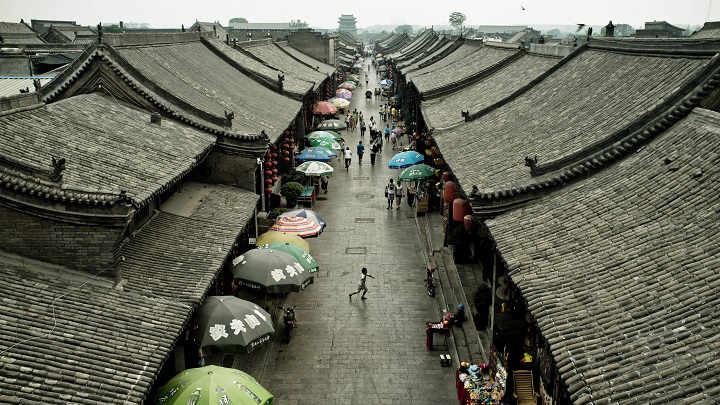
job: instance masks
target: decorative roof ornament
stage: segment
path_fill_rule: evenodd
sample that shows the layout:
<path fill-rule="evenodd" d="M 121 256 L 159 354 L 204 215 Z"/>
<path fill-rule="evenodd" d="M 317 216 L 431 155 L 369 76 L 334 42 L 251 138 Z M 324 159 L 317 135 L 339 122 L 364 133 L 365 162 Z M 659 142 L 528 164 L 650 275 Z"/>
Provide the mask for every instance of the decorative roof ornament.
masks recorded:
<path fill-rule="evenodd" d="M 54 169 L 50 176 L 50 180 L 56 183 L 62 181 L 63 176 L 62 172 L 66 169 L 65 165 L 66 161 L 64 158 L 56 158 L 55 156 L 51 156 L 52 160 L 52 165 Z"/>
<path fill-rule="evenodd" d="M 103 40 L 103 36 L 102 23 L 98 23 L 97 28 L 97 40 L 99 45 L 102 44 Z"/>
<path fill-rule="evenodd" d="M 536 154 L 535 156 L 531 158 L 528 156 L 525 157 L 525 166 L 526 166 L 530 167 L 531 173 L 531 175 L 536 175 L 537 173 L 537 163 L 538 159 Z"/>
<path fill-rule="evenodd" d="M 283 83 L 285 79 L 285 77 L 283 73 L 278 73 L 278 84 L 279 92 L 282 93 L 283 91 Z"/>
<path fill-rule="evenodd" d="M 224 111 L 225 119 L 223 123 L 223 126 L 230 128 L 232 127 L 232 121 L 234 118 L 234 112 L 232 111 L 230 112 Z"/>

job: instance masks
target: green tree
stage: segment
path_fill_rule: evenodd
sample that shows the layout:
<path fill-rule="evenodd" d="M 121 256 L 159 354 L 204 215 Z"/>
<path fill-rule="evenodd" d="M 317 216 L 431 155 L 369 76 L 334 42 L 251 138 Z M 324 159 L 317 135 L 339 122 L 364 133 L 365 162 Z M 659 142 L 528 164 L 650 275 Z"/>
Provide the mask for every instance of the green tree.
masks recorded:
<path fill-rule="evenodd" d="M 466 20 L 466 16 L 463 13 L 459 12 L 453 12 L 449 17 L 449 21 L 452 26 L 459 30 L 459 31 L 462 36 L 463 30 L 463 25 Z"/>
<path fill-rule="evenodd" d="M 248 23 L 250 22 L 246 19 L 241 17 L 239 18 L 233 18 L 229 20 L 229 23 Z"/>
<path fill-rule="evenodd" d="M 560 30 L 556 28 L 557 29 L 552 29 L 546 32 L 546 34 L 555 37 L 553 38 L 557 38 L 560 37 L 561 33 L 561 31 Z"/>
<path fill-rule="evenodd" d="M 406 33 L 412 33 L 413 29 L 411 25 L 410 25 L 404 24 L 406 25 L 401 25 L 395 28 L 395 33 L 399 34 Z"/>

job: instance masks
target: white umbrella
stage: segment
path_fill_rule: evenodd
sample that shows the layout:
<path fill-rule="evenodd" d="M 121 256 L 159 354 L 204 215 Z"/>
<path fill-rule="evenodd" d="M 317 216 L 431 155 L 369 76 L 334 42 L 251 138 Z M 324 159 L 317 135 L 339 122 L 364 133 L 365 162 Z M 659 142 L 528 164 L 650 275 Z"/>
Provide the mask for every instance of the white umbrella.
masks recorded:
<path fill-rule="evenodd" d="M 319 176 L 327 174 L 331 174 L 333 171 L 332 167 L 326 163 L 315 161 L 310 161 L 300 164 L 295 171 L 303 173 L 307 176 Z"/>

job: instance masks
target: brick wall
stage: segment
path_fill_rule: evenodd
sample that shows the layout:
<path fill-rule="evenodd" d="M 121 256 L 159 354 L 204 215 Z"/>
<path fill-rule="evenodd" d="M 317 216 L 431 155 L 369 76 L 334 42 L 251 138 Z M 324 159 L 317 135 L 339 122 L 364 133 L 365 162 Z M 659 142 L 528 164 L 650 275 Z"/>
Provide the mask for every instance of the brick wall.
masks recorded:
<path fill-rule="evenodd" d="M 293 32 L 287 37 L 288 43 L 302 52 L 316 59 L 328 64 L 333 65 L 333 62 L 328 60 L 330 55 L 329 44 L 329 40 L 323 37 L 321 33 L 310 30 L 301 29 L 295 32 Z"/>
<path fill-rule="evenodd" d="M 118 228 L 108 228 L 95 225 L 84 225 L 67 223 L 40 217 L 8 208 L 0 205 L 0 223 L 2 227 L 0 234 L 0 249 L 9 252 L 34 259 L 56 264 L 78 270 L 94 273 L 109 266 L 113 266 L 116 261 L 118 241 L 122 231 Z M 116 270 L 107 273 L 107 277 L 114 277 Z"/>

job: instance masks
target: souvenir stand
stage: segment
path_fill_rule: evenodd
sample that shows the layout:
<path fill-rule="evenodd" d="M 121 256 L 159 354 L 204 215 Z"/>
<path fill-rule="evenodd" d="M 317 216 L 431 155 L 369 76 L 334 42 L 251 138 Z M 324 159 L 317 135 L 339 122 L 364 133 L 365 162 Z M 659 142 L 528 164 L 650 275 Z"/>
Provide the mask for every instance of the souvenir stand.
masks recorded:
<path fill-rule="evenodd" d="M 456 386 L 458 393 L 458 398 L 461 405 L 476 405 L 491 404 L 495 405 L 506 404 L 505 397 L 508 373 L 506 367 L 503 354 L 498 354 L 493 345 L 491 346 L 491 356 L 488 363 L 469 366 L 470 367 L 461 367 L 456 374 Z"/>

